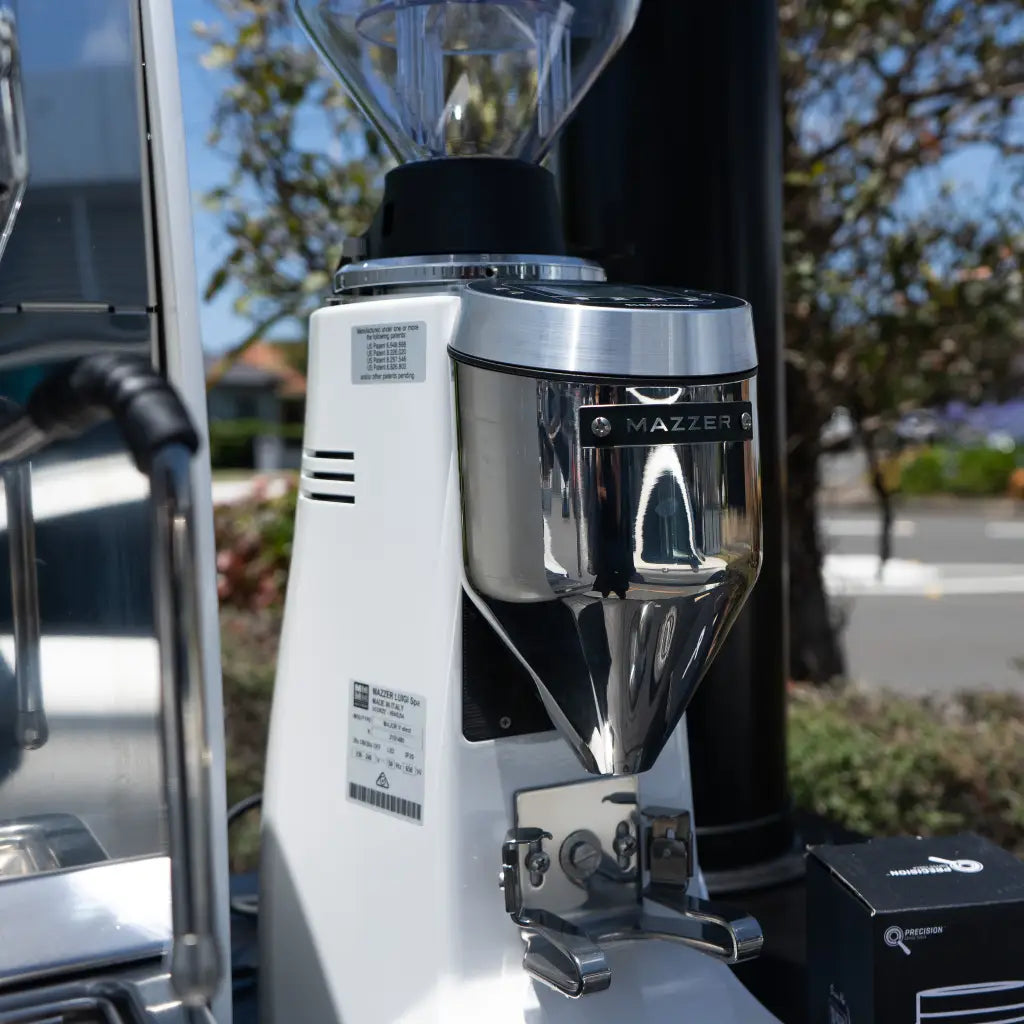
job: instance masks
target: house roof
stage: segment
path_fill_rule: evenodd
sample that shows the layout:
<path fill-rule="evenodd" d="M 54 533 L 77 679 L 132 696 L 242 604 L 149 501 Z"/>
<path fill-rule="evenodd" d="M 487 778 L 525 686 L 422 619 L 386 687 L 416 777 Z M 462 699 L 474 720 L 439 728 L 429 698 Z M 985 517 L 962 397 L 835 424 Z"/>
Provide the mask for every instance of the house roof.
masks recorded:
<path fill-rule="evenodd" d="M 252 344 L 234 361 L 218 382 L 220 386 L 256 388 L 271 388 L 284 398 L 304 397 L 306 393 L 306 376 L 289 364 L 279 345 L 260 341 Z M 206 362 L 207 376 L 220 361 L 220 357 L 207 357 Z"/>

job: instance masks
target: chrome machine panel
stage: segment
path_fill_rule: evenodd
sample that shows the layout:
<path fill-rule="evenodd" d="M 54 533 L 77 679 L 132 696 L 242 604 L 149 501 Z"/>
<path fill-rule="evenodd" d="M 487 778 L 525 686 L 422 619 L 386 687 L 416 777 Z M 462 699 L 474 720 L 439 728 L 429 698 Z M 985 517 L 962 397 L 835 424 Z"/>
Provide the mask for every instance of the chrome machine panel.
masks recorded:
<path fill-rule="evenodd" d="M 72 815 L 106 855 L 114 859 L 161 853 L 164 849 L 158 730 L 158 661 L 152 612 L 147 481 L 132 466 L 112 425 L 100 426 L 76 441 L 54 445 L 33 459 L 31 493 L 34 516 L 40 638 L 39 671 L 48 739 L 32 750 L 12 732 L 18 702 L 9 540 L 14 538 L 3 516 L 0 548 L 0 823 L 46 814 Z M 63 360 L 101 350 L 155 353 L 155 274 L 148 235 L 137 5 L 127 0 L 13 0 L 22 76 L 30 180 L 0 267 L 0 396 L 15 407 Z"/>
<path fill-rule="evenodd" d="M 223 884 L 210 827 L 211 772 L 222 771 L 221 748 L 204 746 L 210 623 L 213 554 L 207 531 L 209 475 L 191 457 L 205 424 L 193 303 L 192 246 L 183 167 L 166 158 L 165 145 L 181 153 L 172 7 L 168 0 L 6 0 L 14 20 L 0 25 L 0 190 L 21 200 L 0 205 L 12 217 L 0 263 L 0 433 L 4 433 L 4 511 L 0 523 L 0 915 L 9 928 L 0 959 L 0 1022 L 46 1020 L 184 1020 L 183 997 L 193 1006 L 189 1020 L 211 1019 L 208 1004 L 218 984 L 217 946 L 226 947 L 226 921 L 216 922 Z M 142 359 L 136 394 L 168 392 L 177 404 L 192 442 L 162 443 L 150 462 L 130 457 L 111 419 L 70 440 L 33 444 L 30 427 L 19 449 L 25 403 L 40 384 L 89 356 L 114 353 Z M 12 141 L 24 137 L 28 185 L 13 191 Z M 231 1020 L 220 988 L 218 1016 Z M 175 292 L 162 317 L 159 296 Z M 158 365 L 174 387 L 145 366 Z"/>

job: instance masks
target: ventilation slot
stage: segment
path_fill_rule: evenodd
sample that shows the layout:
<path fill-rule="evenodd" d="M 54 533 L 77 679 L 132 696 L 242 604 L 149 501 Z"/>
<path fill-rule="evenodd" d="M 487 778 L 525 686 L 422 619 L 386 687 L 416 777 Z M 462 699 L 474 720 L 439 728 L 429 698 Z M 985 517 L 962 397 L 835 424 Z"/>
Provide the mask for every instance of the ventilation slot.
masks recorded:
<path fill-rule="evenodd" d="M 311 500 L 330 502 L 335 502 L 345 504 L 355 504 L 355 499 L 354 495 L 340 495 L 308 492 L 304 491 L 305 496 Z"/>
<path fill-rule="evenodd" d="M 324 480 L 340 482 L 354 482 L 355 478 L 354 474 L 350 473 L 313 472 L 309 475 L 312 480 Z"/>
<path fill-rule="evenodd" d="M 322 460 L 334 460 L 353 461 L 355 457 L 353 452 L 345 451 L 311 450 L 306 449 L 303 454 L 304 459 Z"/>
<path fill-rule="evenodd" d="M 300 482 L 300 494 L 310 500 L 350 505 L 355 503 L 355 486 L 356 477 L 355 454 L 350 451 L 307 450 L 303 452 Z"/>

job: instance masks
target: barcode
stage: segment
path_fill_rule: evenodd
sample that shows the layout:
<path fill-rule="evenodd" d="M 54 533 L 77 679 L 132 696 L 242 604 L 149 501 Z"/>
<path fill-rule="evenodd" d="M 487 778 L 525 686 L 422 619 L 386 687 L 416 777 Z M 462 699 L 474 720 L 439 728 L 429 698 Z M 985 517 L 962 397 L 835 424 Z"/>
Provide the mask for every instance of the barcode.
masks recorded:
<path fill-rule="evenodd" d="M 412 801 L 354 783 L 350 783 L 350 797 L 354 799 L 408 818 L 418 822 L 422 821 L 422 806 Z"/>

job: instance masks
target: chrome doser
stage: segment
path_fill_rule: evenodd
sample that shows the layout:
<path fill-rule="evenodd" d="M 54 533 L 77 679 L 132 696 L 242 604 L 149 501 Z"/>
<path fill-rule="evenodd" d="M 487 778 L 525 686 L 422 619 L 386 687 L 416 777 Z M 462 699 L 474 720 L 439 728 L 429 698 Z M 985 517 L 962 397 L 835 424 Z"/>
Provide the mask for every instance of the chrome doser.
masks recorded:
<path fill-rule="evenodd" d="M 687 375 L 682 381 L 572 378 L 515 364 L 514 330 L 508 364 L 464 357 L 453 343 L 462 492 L 465 576 L 469 592 L 490 623 L 530 673 L 549 714 L 589 771 L 600 775 L 634 773 L 650 768 L 675 728 L 757 578 L 762 556 L 752 334 L 732 379 L 706 380 Z M 630 358 L 628 342 L 609 331 L 611 358 Z M 627 309 L 601 311 L 629 321 L 635 338 L 636 320 Z M 503 340 L 500 316 L 490 324 L 495 347 Z M 644 330 L 658 330 L 659 315 L 648 312 Z M 685 365 L 685 352 L 674 352 L 674 366 Z"/>

